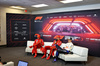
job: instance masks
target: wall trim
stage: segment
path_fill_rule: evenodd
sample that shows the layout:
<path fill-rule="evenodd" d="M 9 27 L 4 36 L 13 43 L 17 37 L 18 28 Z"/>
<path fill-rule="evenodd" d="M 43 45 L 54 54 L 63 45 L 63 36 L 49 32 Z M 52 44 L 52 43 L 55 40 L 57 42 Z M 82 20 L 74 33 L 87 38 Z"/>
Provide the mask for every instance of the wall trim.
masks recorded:
<path fill-rule="evenodd" d="M 0 45 L 0 47 L 7 47 L 7 45 Z"/>
<path fill-rule="evenodd" d="M 76 11 L 89 10 L 100 9 L 99 5 L 100 7 L 100 4 L 93 4 L 91 5 L 83 5 L 79 6 L 69 7 L 58 8 L 45 10 L 35 11 L 32 12 L 32 14 L 43 14 L 54 13 L 65 12 Z"/>

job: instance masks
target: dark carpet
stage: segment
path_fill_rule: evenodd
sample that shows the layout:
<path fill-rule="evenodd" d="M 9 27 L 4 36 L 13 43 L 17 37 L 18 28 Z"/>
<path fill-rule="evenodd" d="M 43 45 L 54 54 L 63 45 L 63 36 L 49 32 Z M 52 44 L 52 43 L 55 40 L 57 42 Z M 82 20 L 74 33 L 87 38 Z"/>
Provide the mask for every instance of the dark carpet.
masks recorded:
<path fill-rule="evenodd" d="M 0 47 L 0 55 L 2 58 L 2 62 L 3 62 L 7 61 L 5 62 L 12 61 L 14 62 L 14 66 L 17 66 L 19 60 L 27 61 L 29 64 L 28 66 L 99 66 L 100 64 L 100 57 L 97 57 L 89 56 L 88 61 L 86 64 L 86 65 L 82 62 L 66 62 L 66 64 L 63 60 L 59 59 L 57 62 L 53 63 L 52 60 L 53 62 L 53 58 L 49 59 L 51 60 L 47 60 L 44 58 L 45 59 L 41 59 L 42 55 L 41 54 L 37 54 L 39 55 L 35 58 L 32 58 L 34 57 L 30 54 L 27 55 L 25 52 L 25 47 Z"/>

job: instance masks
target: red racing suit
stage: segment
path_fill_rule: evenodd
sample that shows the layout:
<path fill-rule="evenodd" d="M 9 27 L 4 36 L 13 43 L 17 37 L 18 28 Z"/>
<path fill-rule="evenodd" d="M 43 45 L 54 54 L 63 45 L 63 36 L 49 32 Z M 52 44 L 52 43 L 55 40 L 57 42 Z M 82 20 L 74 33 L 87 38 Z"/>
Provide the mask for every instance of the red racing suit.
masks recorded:
<path fill-rule="evenodd" d="M 50 54 L 49 54 L 51 57 L 51 53 L 53 57 L 54 55 L 54 51 L 57 50 L 56 45 L 56 43 L 59 47 L 62 43 L 59 39 L 58 41 L 54 40 L 52 46 L 45 46 L 43 51 L 45 56 L 48 49 L 49 51 L 50 49 Z"/>
<path fill-rule="evenodd" d="M 41 39 L 35 39 L 34 43 L 32 44 L 34 45 L 29 47 L 32 48 L 33 46 L 32 53 L 38 54 L 37 53 L 37 48 L 41 48 L 40 51 L 43 47 L 41 46 L 44 46 L 44 41 Z"/>

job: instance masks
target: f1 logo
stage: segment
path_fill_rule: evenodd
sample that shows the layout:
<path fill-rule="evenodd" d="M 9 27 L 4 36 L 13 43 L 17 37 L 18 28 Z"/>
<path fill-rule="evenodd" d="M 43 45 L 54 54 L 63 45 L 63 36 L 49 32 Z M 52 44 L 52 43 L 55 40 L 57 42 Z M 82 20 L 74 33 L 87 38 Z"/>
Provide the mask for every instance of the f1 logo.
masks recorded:
<path fill-rule="evenodd" d="M 44 17 L 43 16 L 39 16 L 34 19 L 36 20 L 40 20 Z"/>

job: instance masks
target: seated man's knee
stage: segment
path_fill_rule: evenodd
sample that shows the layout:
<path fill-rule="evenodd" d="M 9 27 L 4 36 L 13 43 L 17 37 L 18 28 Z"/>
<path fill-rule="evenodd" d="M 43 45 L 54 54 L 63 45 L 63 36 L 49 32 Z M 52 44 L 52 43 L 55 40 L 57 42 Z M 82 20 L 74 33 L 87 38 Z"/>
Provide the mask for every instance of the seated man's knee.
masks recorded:
<path fill-rule="evenodd" d="M 37 46 L 34 46 L 34 48 L 37 48 Z"/>
<path fill-rule="evenodd" d="M 50 47 L 50 49 L 53 49 L 53 47 Z"/>

